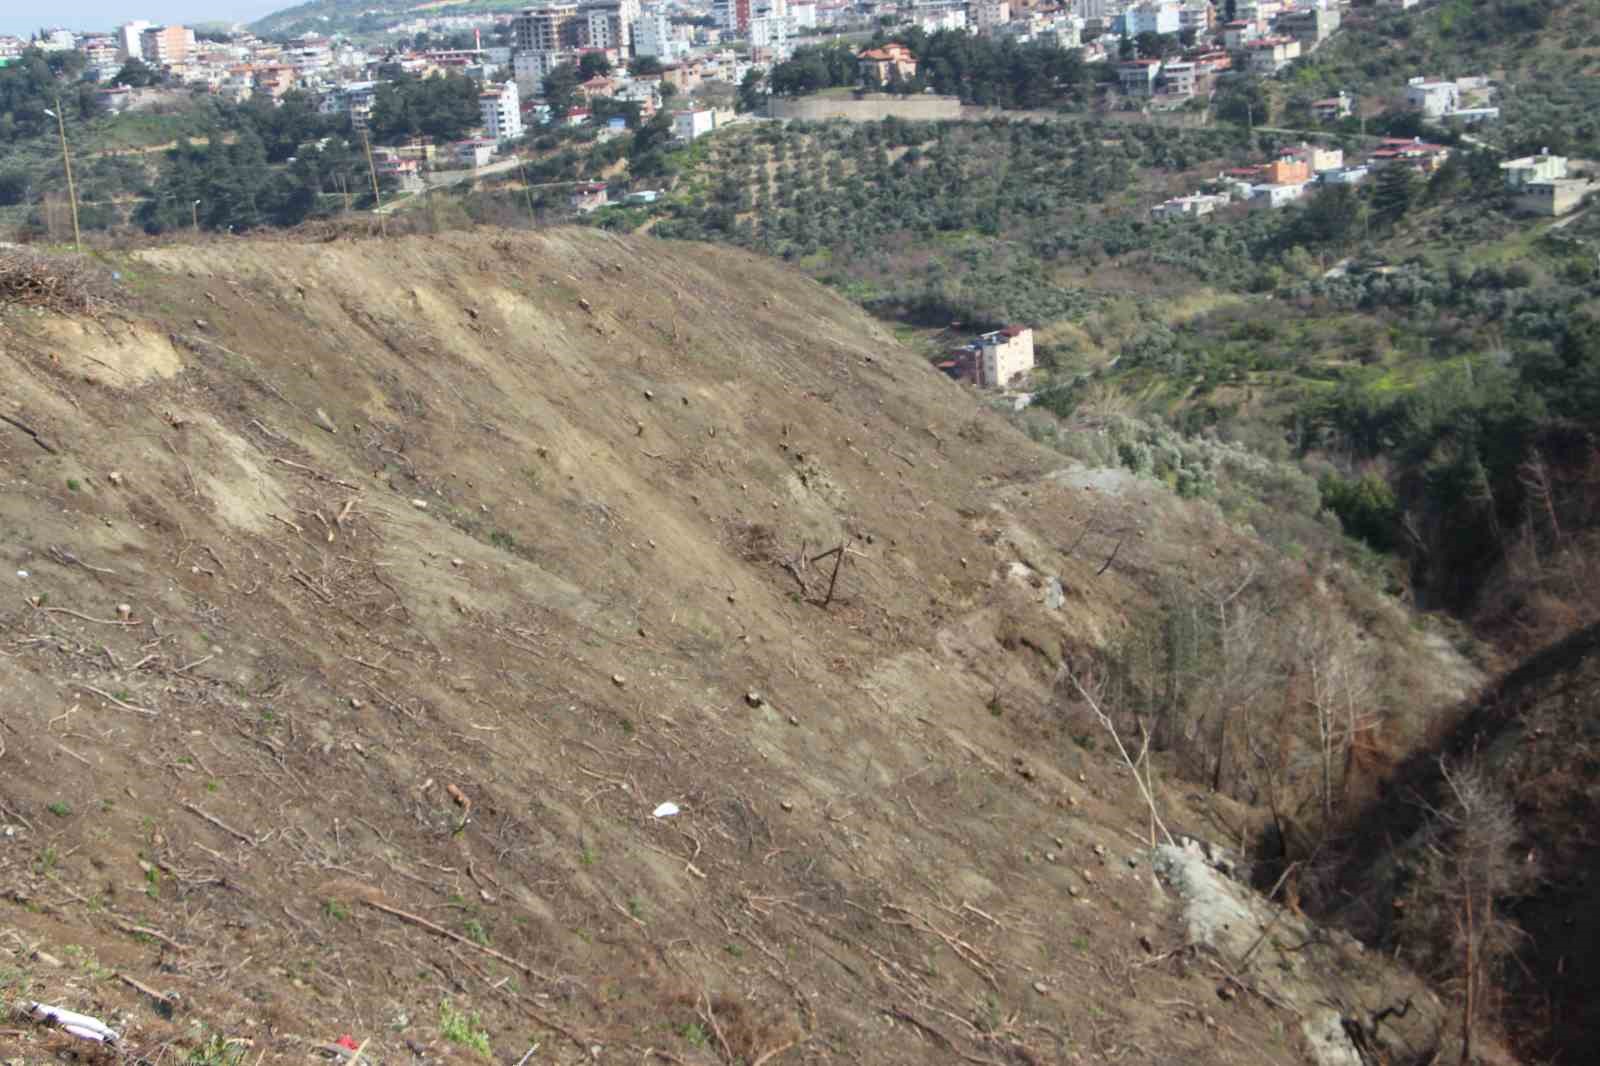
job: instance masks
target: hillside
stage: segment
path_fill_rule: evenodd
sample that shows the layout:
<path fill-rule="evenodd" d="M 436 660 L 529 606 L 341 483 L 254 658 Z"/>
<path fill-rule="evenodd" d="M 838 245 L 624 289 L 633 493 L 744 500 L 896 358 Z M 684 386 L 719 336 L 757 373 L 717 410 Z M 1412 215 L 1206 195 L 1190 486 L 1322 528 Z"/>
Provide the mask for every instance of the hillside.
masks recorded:
<path fill-rule="evenodd" d="M 1348 656 L 1317 661 L 1381 677 L 1371 726 L 1386 736 L 1463 696 L 1475 672 L 1414 619 L 1326 561 L 1284 556 L 1206 502 L 1036 446 L 834 294 L 752 254 L 585 231 L 317 243 L 229 240 L 115 256 L 84 307 L 33 293 L 0 314 L 0 516 L 9 596 L 0 611 L 0 990 L 8 1004 L 37 1000 L 93 1014 L 120 1028 L 134 1057 L 209 1063 L 294 1061 L 348 1033 L 371 1061 L 970 1062 L 1356 1063 L 1382 1008 L 1416 1004 L 1377 1036 L 1419 1061 L 1452 1024 L 1415 977 L 1252 896 L 1190 853 L 1166 850 L 1152 879 L 1150 814 L 1078 692 L 1108 706 L 1141 683 L 1138 638 L 1171 588 L 1226 583 L 1224 653 L 1247 601 L 1275 622 L 1234 649 L 1311 646 L 1299 624 L 1349 634 Z M 1165 752 L 1154 759 L 1156 803 L 1169 827 L 1232 848 L 1249 843 L 1260 814 L 1185 785 Z M 1271 726 L 1275 797 L 1323 779 L 1295 745 L 1312 735 L 1289 666 L 1257 683 L 1266 706 L 1293 712 Z M 72 1041 L 14 1017 L 0 1030 L 31 1062 Z M 1205 643 L 1190 629 L 1172 662 L 1197 672 Z M 1256 707 L 1243 687 L 1225 688 L 1234 714 Z"/>

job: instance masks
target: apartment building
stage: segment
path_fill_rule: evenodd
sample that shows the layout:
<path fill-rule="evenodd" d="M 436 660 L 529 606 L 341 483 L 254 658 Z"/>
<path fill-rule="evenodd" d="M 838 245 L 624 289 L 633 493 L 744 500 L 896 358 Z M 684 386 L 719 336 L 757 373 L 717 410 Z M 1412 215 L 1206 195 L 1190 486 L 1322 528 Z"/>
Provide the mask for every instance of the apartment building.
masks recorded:
<path fill-rule="evenodd" d="M 519 138 L 523 132 L 520 108 L 520 96 L 516 82 L 512 80 L 490 87 L 479 94 L 480 116 L 486 139 L 502 142 Z"/>
<path fill-rule="evenodd" d="M 512 35 L 515 48 L 520 52 L 557 52 L 578 47 L 582 36 L 578 3 L 552 2 L 540 6 L 523 9 L 512 21 Z"/>
<path fill-rule="evenodd" d="M 163 26 L 145 28 L 140 34 L 140 54 L 145 62 L 158 67 L 182 65 L 196 49 L 196 41 L 193 29 L 181 26 Z"/>

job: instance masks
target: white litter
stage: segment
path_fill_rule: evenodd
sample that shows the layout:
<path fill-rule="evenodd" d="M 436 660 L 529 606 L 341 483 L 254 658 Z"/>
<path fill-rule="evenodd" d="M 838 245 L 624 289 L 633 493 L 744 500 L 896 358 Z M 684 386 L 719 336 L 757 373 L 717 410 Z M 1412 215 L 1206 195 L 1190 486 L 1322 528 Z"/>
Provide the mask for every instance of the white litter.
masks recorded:
<path fill-rule="evenodd" d="M 19 569 L 16 573 L 18 578 L 25 579 L 29 577 L 29 572 L 24 569 Z"/>
<path fill-rule="evenodd" d="M 659 819 L 674 816 L 680 814 L 680 808 L 675 804 L 671 802 L 664 802 L 655 809 L 653 813 L 654 817 Z"/>
<path fill-rule="evenodd" d="M 56 1024 L 71 1035 L 88 1040 L 115 1043 L 119 1038 L 118 1034 L 96 1018 L 35 1001 L 30 1008 L 30 1015 L 38 1022 Z"/>

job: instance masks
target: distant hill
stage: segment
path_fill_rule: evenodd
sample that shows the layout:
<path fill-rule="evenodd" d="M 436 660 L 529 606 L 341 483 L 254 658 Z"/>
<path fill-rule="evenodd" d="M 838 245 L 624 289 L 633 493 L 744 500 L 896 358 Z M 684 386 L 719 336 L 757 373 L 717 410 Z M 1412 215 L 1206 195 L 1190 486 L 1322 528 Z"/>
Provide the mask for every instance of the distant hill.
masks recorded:
<path fill-rule="evenodd" d="M 312 32 L 376 33 L 400 22 L 430 15 L 464 15 L 515 10 L 527 5 L 519 0 L 469 0 L 434 2 L 412 2 L 408 0 L 310 0 L 269 14 L 249 25 L 252 31 L 263 36 L 281 36 Z"/>

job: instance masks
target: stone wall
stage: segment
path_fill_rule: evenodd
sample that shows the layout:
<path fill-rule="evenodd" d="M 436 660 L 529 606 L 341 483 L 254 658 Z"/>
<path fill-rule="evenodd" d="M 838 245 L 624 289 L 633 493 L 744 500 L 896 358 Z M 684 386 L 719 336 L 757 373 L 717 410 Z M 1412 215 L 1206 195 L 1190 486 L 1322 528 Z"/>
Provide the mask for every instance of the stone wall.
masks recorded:
<path fill-rule="evenodd" d="M 891 117 L 923 121 L 957 119 L 961 117 L 961 106 L 958 97 L 929 95 L 866 94 L 859 96 L 818 95 L 794 98 L 775 97 L 769 102 L 770 114 L 772 118 L 818 121 L 840 118 L 855 122 L 875 122 Z"/>

